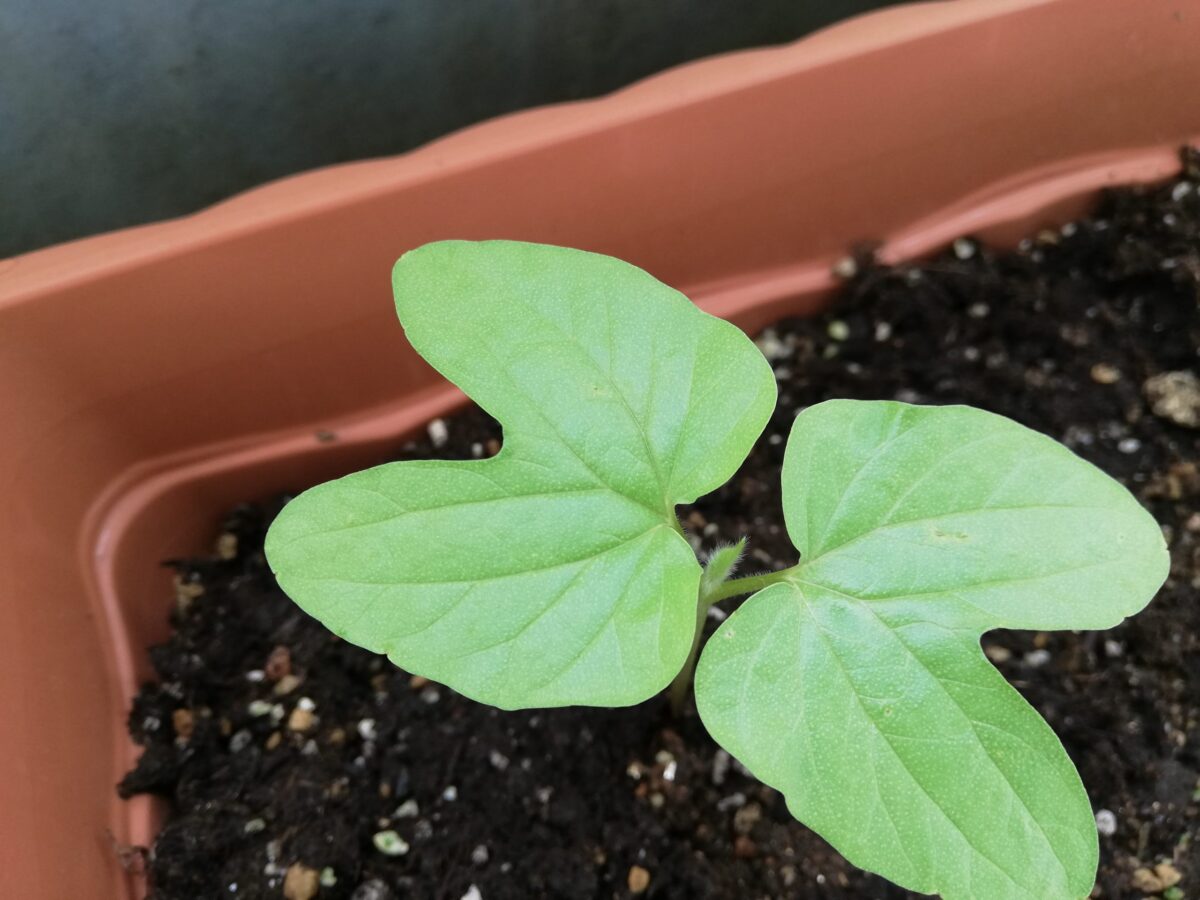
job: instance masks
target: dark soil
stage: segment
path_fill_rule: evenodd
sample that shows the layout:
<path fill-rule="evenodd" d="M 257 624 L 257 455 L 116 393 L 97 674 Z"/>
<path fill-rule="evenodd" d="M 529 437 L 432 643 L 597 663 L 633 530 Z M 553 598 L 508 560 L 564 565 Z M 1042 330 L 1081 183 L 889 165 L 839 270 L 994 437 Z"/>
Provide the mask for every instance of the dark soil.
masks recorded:
<path fill-rule="evenodd" d="M 162 683 L 144 686 L 130 713 L 130 731 L 146 753 L 119 788 L 124 796 L 148 791 L 168 797 L 172 815 L 147 860 L 152 893 L 156 898 L 281 897 L 289 866 L 292 890 L 328 867 L 337 884 L 321 887 L 319 898 L 621 898 L 646 874 L 645 898 L 891 898 L 909 895 L 853 868 L 788 814 L 780 796 L 749 778 L 708 739 L 693 710 L 673 719 L 662 697 L 628 710 L 570 709 L 505 713 L 464 700 L 445 687 L 420 683 L 381 658 L 337 640 L 283 597 L 263 560 L 262 536 L 278 502 L 236 510 L 225 524 L 216 554 L 176 563 L 181 582 L 171 639 L 150 651 Z M 1200 412 L 1189 422 L 1187 378 L 1166 384 L 1173 408 L 1146 381 L 1167 372 L 1197 372 L 1200 343 L 1200 170 L 1193 156 L 1186 179 L 1156 190 L 1113 192 L 1091 219 L 1039 235 L 1014 253 L 997 253 L 965 240 L 931 263 L 885 269 L 862 259 L 838 304 L 825 316 L 783 323 L 759 339 L 776 366 L 781 396 L 776 416 L 737 477 L 684 515 L 701 549 L 748 534 L 753 568 L 783 567 L 795 558 L 781 526 L 778 478 L 786 435 L 797 410 L 830 397 L 891 398 L 938 404 L 962 401 L 999 412 L 1057 438 L 1126 483 L 1163 523 L 1174 561 L 1167 585 L 1149 609 L 1109 633 L 992 633 L 984 638 L 988 655 L 1053 725 L 1079 767 L 1103 826 L 1098 897 L 1200 894 L 1200 534 Z M 478 410 L 448 421 L 449 442 L 409 444 L 399 456 L 463 458 L 495 452 L 500 430 Z M 375 848 L 376 834 L 394 831 L 409 849 L 392 857 Z"/>

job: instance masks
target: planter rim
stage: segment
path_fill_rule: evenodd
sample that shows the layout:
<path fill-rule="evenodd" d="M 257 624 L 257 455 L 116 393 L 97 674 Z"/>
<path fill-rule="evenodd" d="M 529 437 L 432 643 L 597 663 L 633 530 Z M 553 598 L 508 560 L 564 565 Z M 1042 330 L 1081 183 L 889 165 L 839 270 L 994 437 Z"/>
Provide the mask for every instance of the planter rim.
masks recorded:
<path fill-rule="evenodd" d="M 597 97 L 540 106 L 505 114 L 459 129 L 402 154 L 321 167 L 275 179 L 185 215 L 72 240 L 0 260 L 0 307 L 30 299 L 46 290 L 113 274 L 153 256 L 184 254 L 190 248 L 268 228 L 281 220 L 304 217 L 384 191 L 397 190 L 421 181 L 445 177 L 461 169 L 542 146 L 577 139 L 616 125 L 747 90 L 769 81 L 973 23 L 1005 17 L 1030 8 L 1055 4 L 1064 0 L 925 0 L 860 14 L 783 45 L 728 52 L 684 63 Z"/>

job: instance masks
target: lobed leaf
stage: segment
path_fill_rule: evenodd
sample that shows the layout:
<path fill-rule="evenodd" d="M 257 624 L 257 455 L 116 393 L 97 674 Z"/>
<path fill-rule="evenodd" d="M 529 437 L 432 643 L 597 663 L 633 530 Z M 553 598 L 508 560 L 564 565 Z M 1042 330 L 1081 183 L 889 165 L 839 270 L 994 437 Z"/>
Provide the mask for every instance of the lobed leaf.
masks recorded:
<path fill-rule="evenodd" d="M 393 278 L 398 313 L 412 346 L 504 426 L 504 446 L 494 459 L 468 462 L 421 461 L 388 464 L 313 488 L 287 505 L 267 535 L 266 553 L 282 587 L 299 605 L 349 641 L 382 653 L 411 671 L 445 683 L 469 697 L 505 708 L 582 704 L 614 706 L 640 702 L 663 688 L 680 669 L 692 642 L 700 567 L 678 528 L 673 508 L 721 485 L 744 459 L 774 407 L 775 384 L 769 365 L 739 329 L 700 311 L 687 298 L 631 265 L 601 255 L 542 245 L 495 241 L 436 243 L 408 252 L 396 265 Z"/>
<path fill-rule="evenodd" d="M 793 814 L 829 840 L 848 860 L 910 889 L 955 898 L 1083 898 L 1091 891 L 1097 863 L 1097 835 L 1087 796 L 1067 755 L 1049 727 L 982 655 L 978 637 L 995 628 L 1108 628 L 1145 606 L 1166 576 L 1168 560 L 1159 526 L 1123 487 L 1060 445 L 1007 419 L 967 407 L 922 408 L 891 402 L 828 401 L 796 418 L 785 457 L 782 492 L 788 529 L 802 560 L 786 579 L 752 596 L 722 625 L 703 651 L 697 673 L 697 704 L 713 737 L 766 783 L 782 790 Z"/>

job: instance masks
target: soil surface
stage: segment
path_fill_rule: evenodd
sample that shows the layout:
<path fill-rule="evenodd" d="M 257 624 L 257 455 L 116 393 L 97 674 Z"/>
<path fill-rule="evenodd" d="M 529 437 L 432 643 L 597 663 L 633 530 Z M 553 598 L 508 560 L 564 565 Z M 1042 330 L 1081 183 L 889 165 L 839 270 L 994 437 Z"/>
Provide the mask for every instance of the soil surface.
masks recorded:
<path fill-rule="evenodd" d="M 336 639 L 284 598 L 263 560 L 261 539 L 279 501 L 238 509 L 226 521 L 212 555 L 180 562 L 173 635 L 150 653 L 162 682 L 144 686 L 134 702 L 128 725 L 146 754 L 119 787 L 124 796 L 148 791 L 168 798 L 171 818 L 145 860 L 155 898 L 278 897 L 527 900 L 531 898 L 892 898 L 910 895 L 854 868 L 788 814 L 779 794 L 758 784 L 711 742 L 692 709 L 675 719 L 661 696 L 632 709 L 499 712 L 412 677 L 376 656 Z M 1169 583 L 1146 611 L 1107 633 L 991 633 L 983 639 L 989 656 L 1054 727 L 1079 767 L 1097 812 L 1103 858 L 1095 897 L 1200 896 L 1200 381 L 1200 163 L 1192 155 L 1184 179 L 1155 190 L 1114 192 L 1090 219 L 1037 235 L 1015 252 L 998 253 L 965 239 L 928 264 L 880 268 L 861 255 L 840 299 L 826 315 L 783 323 L 759 337 L 781 385 L 778 411 L 738 476 L 683 515 L 700 550 L 749 535 L 749 569 L 780 568 L 796 560 L 781 525 L 778 477 L 787 433 L 796 411 L 829 397 L 896 398 L 912 402 L 973 404 L 1011 417 L 1064 442 L 1128 485 L 1162 522 L 1174 560 Z M 469 458 L 496 452 L 500 429 L 473 409 L 430 429 L 430 438 L 404 446 L 399 458 Z"/>

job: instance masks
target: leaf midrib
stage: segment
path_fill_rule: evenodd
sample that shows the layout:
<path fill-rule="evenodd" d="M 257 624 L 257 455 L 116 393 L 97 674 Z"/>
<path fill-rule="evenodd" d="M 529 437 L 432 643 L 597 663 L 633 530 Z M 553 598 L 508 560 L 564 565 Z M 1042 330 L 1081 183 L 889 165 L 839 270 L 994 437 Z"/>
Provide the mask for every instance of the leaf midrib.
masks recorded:
<path fill-rule="evenodd" d="M 514 300 L 563 337 L 565 341 L 579 349 L 581 358 L 586 359 L 596 373 L 605 380 L 620 403 L 641 441 L 646 458 L 667 509 L 672 509 L 672 499 L 668 496 L 669 484 L 664 480 L 657 456 L 654 452 L 644 425 L 609 369 L 604 368 L 584 343 L 561 327 L 543 312 L 516 295 Z M 612 338 L 612 327 L 611 312 L 606 304 L 606 325 L 610 342 Z M 653 384 L 648 389 L 648 394 L 653 395 Z M 589 465 L 580 458 L 581 462 L 590 469 Z M 693 363 L 696 349 L 693 344 Z M 550 425 L 548 418 L 543 415 L 543 419 Z M 510 384 L 516 384 L 509 378 Z M 523 393 L 527 400 L 529 395 Z"/>
<path fill-rule="evenodd" d="M 563 435 L 557 424 L 549 417 L 541 407 L 513 378 L 498 356 L 485 341 L 480 341 L 480 347 L 498 364 L 492 371 L 502 376 L 513 392 L 524 400 L 530 409 L 556 439 L 554 445 L 562 447 L 575 458 L 598 485 L 646 509 L 656 516 L 665 515 L 669 521 L 674 519 L 674 503 L 666 493 L 666 488 L 662 483 L 656 460 L 649 448 L 649 440 L 641 424 L 614 382 L 610 380 L 614 393 L 618 394 L 646 450 L 648 463 L 663 496 L 663 508 L 657 509 L 651 502 L 615 487 L 600 475 L 593 466 Z M 542 464 L 537 460 L 528 458 L 523 453 L 513 453 L 512 459 Z M 589 354 L 584 352 L 584 356 L 603 374 Z M 513 442 L 520 445 L 520 437 Z M 501 453 L 506 449 L 502 446 Z"/>
<path fill-rule="evenodd" d="M 1021 890 L 1027 892 L 1031 889 L 1017 881 L 1011 874 L 975 844 L 967 833 L 929 792 L 893 744 L 889 735 L 879 724 L 865 704 L 849 671 L 826 631 L 825 627 L 812 613 L 809 607 L 813 601 L 793 582 L 794 593 L 798 596 L 801 606 L 816 629 L 842 674 L 860 709 L 874 731 L 889 748 L 904 770 L 929 801 L 972 849 L 991 864 Z M 941 680 L 908 645 L 894 628 L 864 601 L 858 601 L 856 605 L 868 612 L 894 637 L 897 643 L 933 680 L 946 698 L 959 710 L 970 725 L 977 744 L 994 769 L 1003 779 L 1029 819 L 1036 827 L 1063 873 L 1066 883 L 1070 883 L 1070 874 L 1055 845 L 1050 839 L 1041 823 L 1029 808 L 1024 799 L 1016 789 L 1008 775 L 998 764 L 987 745 L 980 738 L 973 719 L 957 700 L 945 687 Z"/>
<path fill-rule="evenodd" d="M 314 536 L 324 537 L 335 534 L 341 534 L 367 528 L 388 524 L 412 515 L 442 511 L 452 509 L 503 503 L 515 500 L 537 499 L 592 494 L 614 494 L 641 508 L 646 507 L 626 495 L 602 486 L 515 494 L 407 508 L 382 518 L 366 521 L 357 521 L 344 525 L 316 530 L 299 535 L 278 546 L 276 552 L 285 551 L 296 543 Z M 373 492 L 396 504 L 393 497 L 378 491 Z"/>

